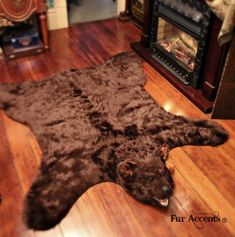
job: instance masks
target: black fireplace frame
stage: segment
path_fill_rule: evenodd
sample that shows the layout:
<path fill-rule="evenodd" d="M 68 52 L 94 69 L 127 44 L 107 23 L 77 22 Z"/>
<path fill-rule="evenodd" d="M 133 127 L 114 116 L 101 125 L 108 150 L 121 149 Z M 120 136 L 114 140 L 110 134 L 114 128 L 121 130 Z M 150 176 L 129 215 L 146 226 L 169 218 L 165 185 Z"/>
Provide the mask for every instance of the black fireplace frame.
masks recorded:
<path fill-rule="evenodd" d="M 165 1 L 154 0 L 153 2 L 152 19 L 150 31 L 150 47 L 153 58 L 164 67 L 169 71 L 177 78 L 186 85 L 191 84 L 195 88 L 199 88 L 202 82 L 200 79 L 202 71 L 202 67 L 207 44 L 209 26 L 211 19 L 211 11 L 208 7 L 203 0 L 194 1 L 190 1 L 190 6 L 199 10 L 202 14 L 202 19 L 198 22 L 194 21 L 193 19 L 182 14 L 174 10 L 168 6 L 163 3 Z M 169 55 L 166 51 L 156 44 L 156 38 L 157 34 L 159 17 L 169 22 L 198 40 L 199 43 L 197 53 L 195 60 L 195 66 L 193 70 L 188 70 L 169 53 Z"/>

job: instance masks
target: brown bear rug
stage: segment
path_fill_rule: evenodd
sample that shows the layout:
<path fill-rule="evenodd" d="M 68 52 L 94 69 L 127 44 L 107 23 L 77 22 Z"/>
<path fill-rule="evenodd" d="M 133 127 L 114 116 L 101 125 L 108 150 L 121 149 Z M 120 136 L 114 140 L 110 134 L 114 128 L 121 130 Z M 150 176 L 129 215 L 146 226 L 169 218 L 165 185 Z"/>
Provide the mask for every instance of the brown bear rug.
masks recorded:
<path fill-rule="evenodd" d="M 186 145 L 208 145 L 215 146 L 224 142 L 228 137 L 226 131 L 216 123 L 204 120 L 196 120 L 168 113 L 155 102 L 146 92 L 144 88 L 145 79 L 142 69 L 142 62 L 139 57 L 131 53 L 123 53 L 114 57 L 102 65 L 79 70 L 73 69 L 59 73 L 46 80 L 40 81 L 33 81 L 15 84 L 0 84 L 0 109 L 5 110 L 6 114 L 13 119 L 29 126 L 35 135 L 43 153 L 40 169 L 25 199 L 24 219 L 29 228 L 39 230 L 48 229 L 58 224 L 68 212 L 74 203 L 88 188 L 99 183 L 108 181 L 119 184 L 132 196 L 143 203 L 147 203 L 156 207 L 167 207 L 173 192 L 174 185 L 170 173 L 164 164 L 168 153 L 173 148 Z"/>

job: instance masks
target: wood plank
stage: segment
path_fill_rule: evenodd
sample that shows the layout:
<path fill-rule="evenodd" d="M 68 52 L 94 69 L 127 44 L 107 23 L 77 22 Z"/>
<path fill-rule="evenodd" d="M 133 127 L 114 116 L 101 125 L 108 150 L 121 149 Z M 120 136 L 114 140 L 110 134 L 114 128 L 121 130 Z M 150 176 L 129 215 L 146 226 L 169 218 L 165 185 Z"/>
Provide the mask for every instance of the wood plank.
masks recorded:
<path fill-rule="evenodd" d="M 93 190 L 93 195 L 96 199 L 95 205 L 98 204 L 102 215 L 104 215 L 112 229 L 116 236 L 128 236 L 132 237 L 136 236 L 141 236 L 145 237 L 146 235 L 142 229 L 140 224 L 136 218 L 133 214 L 129 207 L 129 203 L 124 199 L 122 195 L 124 191 L 120 186 L 110 183 L 104 183 L 106 184 L 97 185 Z M 127 221 L 123 221 L 124 218 Z"/>
<path fill-rule="evenodd" d="M 60 224 L 60 227 L 64 237 L 72 237 L 76 236 L 83 237 L 90 237 L 89 225 L 90 224 L 84 221 L 84 217 L 81 213 L 76 203 L 69 212 L 67 216 L 62 221 Z"/>
<path fill-rule="evenodd" d="M 184 177 L 197 194 L 201 197 L 209 208 L 214 211 L 218 211 L 221 217 L 225 217 L 228 221 L 226 224 L 227 229 L 229 230 L 231 234 L 235 235 L 235 220 L 233 217 L 235 214 L 235 210 L 232 205 L 232 204 L 227 201 L 224 197 L 222 193 L 220 193 L 217 189 L 203 173 L 193 162 L 181 148 L 177 148 L 171 153 L 178 157 L 174 159 L 175 165 L 177 161 L 185 165 L 178 165 L 178 170 Z"/>
<path fill-rule="evenodd" d="M 226 199 L 230 202 L 232 207 L 235 208 L 235 204 L 233 202 L 235 194 L 235 182 L 234 178 L 235 168 L 234 160 L 228 155 L 224 151 L 221 147 L 213 148 L 215 147 L 202 147 L 198 148 L 192 147 L 186 147 L 182 149 L 190 158 L 199 169 L 206 175 L 210 182 L 216 185 L 218 191 L 224 195 L 225 195 Z M 221 171 L 221 166 L 223 168 Z"/>
<path fill-rule="evenodd" d="M 217 215 L 216 210 L 209 208 L 205 203 L 202 197 L 198 195 L 187 181 L 187 179 L 179 172 L 178 168 L 178 164 L 176 164 L 174 179 L 176 186 L 175 191 L 173 196 L 185 212 L 184 214 L 181 210 L 173 213 L 179 216 L 184 216 L 186 217 L 185 221 L 189 221 L 190 222 L 188 236 L 190 235 L 191 230 L 195 228 L 199 231 L 202 236 L 230 236 L 230 233 L 222 223 L 218 222 L 213 222 L 205 223 L 198 222 L 194 223 L 188 219 L 192 215 L 195 217 L 200 216 L 204 217 L 205 216 Z M 177 157 L 171 156 L 170 159 L 177 159 Z M 197 233 L 191 236 L 197 236 Z M 177 223 L 180 224 L 182 223 Z"/>
<path fill-rule="evenodd" d="M 3 122 L 5 116 L 1 110 L 0 113 L 0 132 L 1 130 L 0 142 L 1 146 L 0 147 L 0 194 L 2 200 L 0 204 L 0 236 L 13 237 L 34 237 L 33 231 L 28 231 L 25 227 L 22 222 L 22 208 L 23 196 L 24 196 L 20 181 L 14 162 L 10 148 L 8 140 L 6 135 L 5 126 Z"/>
<path fill-rule="evenodd" d="M 30 187 L 33 179 L 38 169 L 39 163 L 39 159 L 34 156 L 34 153 L 30 144 L 28 140 L 28 137 L 32 137 L 31 132 L 27 127 L 8 118 L 9 117 L 3 116 L 3 120 L 5 127 L 6 132 L 6 136 L 9 141 L 11 141 L 9 145 L 11 152 L 11 153 L 14 158 L 14 164 L 20 180 L 20 183 L 23 189 L 23 192 L 26 193 Z M 21 138 L 24 137 L 24 139 Z"/>
<path fill-rule="evenodd" d="M 36 237 L 64 237 L 61 230 L 59 226 L 55 226 L 57 227 L 51 229 L 47 231 L 36 231 L 34 232 L 35 236 Z"/>

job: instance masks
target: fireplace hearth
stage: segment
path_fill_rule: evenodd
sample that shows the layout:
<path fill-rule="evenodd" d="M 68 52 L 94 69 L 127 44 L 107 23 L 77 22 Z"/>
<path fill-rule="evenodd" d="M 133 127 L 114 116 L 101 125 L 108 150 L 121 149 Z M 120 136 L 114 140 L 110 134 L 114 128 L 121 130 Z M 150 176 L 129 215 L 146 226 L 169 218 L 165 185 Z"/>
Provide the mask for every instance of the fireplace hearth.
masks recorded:
<path fill-rule="evenodd" d="M 144 22 L 140 42 L 131 43 L 133 50 L 137 52 L 178 89 L 202 110 L 207 113 L 212 109 L 222 72 L 229 44 L 224 45 L 220 47 L 217 40 L 221 25 L 221 21 L 217 19 L 203 0 L 193 1 L 195 0 L 144 0 Z"/>

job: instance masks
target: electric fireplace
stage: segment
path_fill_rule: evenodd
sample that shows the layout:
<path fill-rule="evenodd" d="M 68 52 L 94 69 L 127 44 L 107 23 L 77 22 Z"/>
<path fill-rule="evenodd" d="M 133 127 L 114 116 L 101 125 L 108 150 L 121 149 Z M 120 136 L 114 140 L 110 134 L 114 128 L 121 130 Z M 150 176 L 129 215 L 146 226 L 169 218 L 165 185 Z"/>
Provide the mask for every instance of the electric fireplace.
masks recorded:
<path fill-rule="evenodd" d="M 185 84 L 190 84 L 197 89 L 200 85 L 200 76 L 204 57 L 206 49 L 206 41 L 208 32 L 211 13 L 207 5 L 202 1 L 191 1 L 177 0 L 173 1 L 167 0 L 156 0 L 153 5 L 152 21 L 150 39 L 150 47 L 152 52 L 152 56 L 164 67 L 177 77 L 182 82 Z"/>
<path fill-rule="evenodd" d="M 229 43 L 222 46 L 219 45 L 217 39 L 221 28 L 222 22 L 214 15 L 206 4 L 204 0 L 144 0 L 144 20 L 141 34 L 140 41 L 131 43 L 132 49 L 139 54 L 171 83 L 195 104 L 204 112 L 209 112 L 212 108 L 221 78 L 229 46 Z M 130 8 L 131 0 L 126 0 L 126 9 Z"/>

